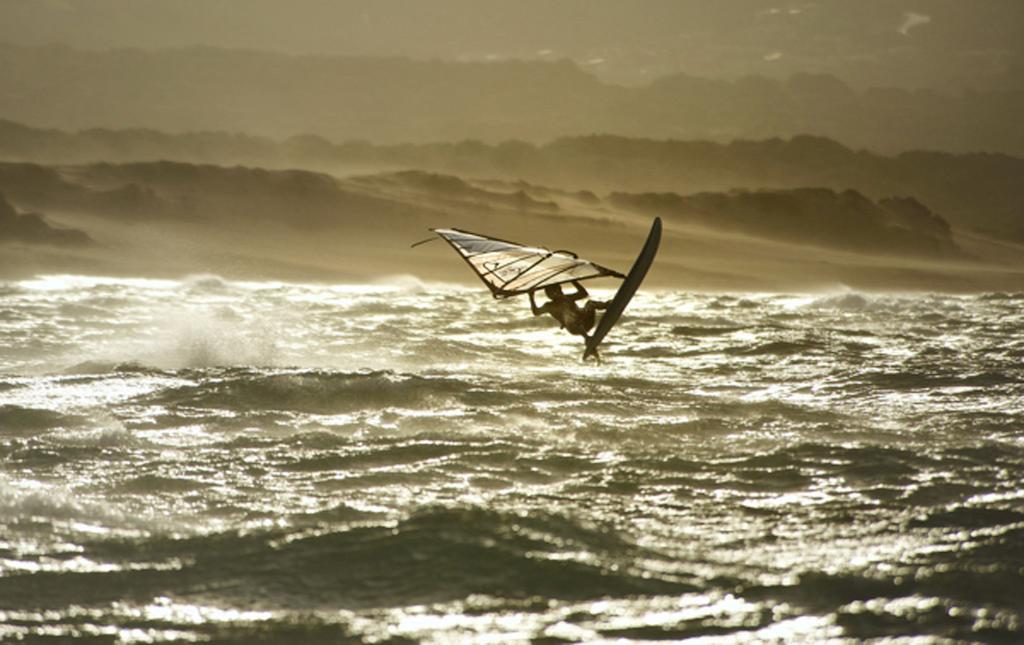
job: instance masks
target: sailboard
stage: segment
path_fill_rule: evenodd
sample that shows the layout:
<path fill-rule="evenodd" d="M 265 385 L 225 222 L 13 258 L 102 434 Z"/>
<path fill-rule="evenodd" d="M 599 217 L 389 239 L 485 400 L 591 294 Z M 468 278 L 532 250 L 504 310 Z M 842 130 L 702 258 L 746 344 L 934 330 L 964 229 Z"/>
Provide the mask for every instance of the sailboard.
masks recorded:
<path fill-rule="evenodd" d="M 491 292 L 494 298 L 501 299 L 528 293 L 551 285 L 602 277 L 626 278 L 623 274 L 590 261 L 579 258 L 576 254 L 565 250 L 551 251 L 541 247 L 534 247 L 453 228 L 430 229 L 447 242 L 466 262 Z"/>
<path fill-rule="evenodd" d="M 660 243 L 662 226 L 660 218 L 656 217 L 644 246 L 626 277 L 599 321 L 595 330 L 586 340 L 586 347 L 583 357 L 584 362 L 590 356 L 599 357 L 597 350 L 598 346 L 610 330 L 616 324 L 646 275 L 654 259 Z"/>

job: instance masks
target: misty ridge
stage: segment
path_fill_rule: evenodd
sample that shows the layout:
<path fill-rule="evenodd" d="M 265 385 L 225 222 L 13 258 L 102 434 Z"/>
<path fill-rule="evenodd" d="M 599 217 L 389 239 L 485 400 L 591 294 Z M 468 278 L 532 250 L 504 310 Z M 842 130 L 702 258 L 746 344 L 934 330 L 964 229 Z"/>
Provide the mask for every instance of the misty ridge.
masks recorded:
<path fill-rule="evenodd" d="M 749 74 L 729 81 L 674 73 L 635 87 L 605 83 L 572 61 L 461 62 L 380 57 L 308 56 L 203 47 L 158 51 L 137 50 L 85 51 L 62 46 L 0 46 L 0 116 L 36 126 L 70 128 L 150 128 L 168 131 L 237 131 L 281 138 L 308 132 L 333 140 L 364 139 L 383 144 L 473 139 L 494 143 L 509 139 L 541 142 L 562 136 L 604 133 L 635 137 L 726 140 L 810 134 L 834 138 L 848 145 L 889 153 L 915 149 L 1024 154 L 1024 130 L 1018 124 L 1024 109 L 1024 88 L 947 91 L 874 87 L 857 90 L 832 75 L 797 73 L 780 80 Z"/>
<path fill-rule="evenodd" d="M 9 203 L 4 195 L 0 192 L 0 243 L 40 244 L 75 247 L 89 245 L 94 242 L 87 234 L 82 231 L 71 228 L 54 227 L 47 222 L 43 216 L 37 213 L 20 213 Z"/>
<path fill-rule="evenodd" d="M 56 169 L 32 164 L 0 163 L 0 187 L 24 204 L 43 209 L 87 213 L 131 224 L 160 219 L 205 223 L 238 219 L 250 226 L 273 225 L 308 231 L 339 229 L 369 233 L 403 229 L 411 218 L 464 210 L 473 226 L 473 214 L 501 212 L 542 217 L 568 212 L 612 213 L 619 208 L 690 224 L 799 243 L 878 253 L 908 253 L 927 256 L 959 255 L 948 222 L 912 198 L 888 198 L 876 203 L 851 189 L 840 193 L 825 188 L 697 194 L 693 195 L 612 193 L 604 200 L 590 191 L 571 192 L 520 182 L 472 182 L 454 176 L 418 171 L 385 172 L 339 180 L 325 174 L 293 170 L 268 171 L 263 169 L 162 162 L 120 164 L 103 163 Z"/>
<path fill-rule="evenodd" d="M 807 136 L 756 141 L 737 140 L 727 144 L 704 141 L 657 140 L 608 136 L 563 137 L 541 145 L 520 141 L 507 141 L 492 145 L 470 140 L 454 143 L 375 145 L 365 141 L 334 143 L 314 135 L 302 135 L 279 141 L 264 137 L 212 132 L 172 134 L 151 130 L 42 130 L 0 119 L 0 154 L 6 159 L 47 164 L 168 160 L 210 164 L 237 164 L 279 169 L 302 168 L 337 175 L 413 168 L 479 180 L 492 178 L 595 192 L 669 192 L 681 195 L 703 192 L 728 192 L 740 188 L 767 190 L 825 188 L 840 192 L 853 189 L 874 200 L 896 197 L 913 197 L 961 229 L 1024 241 L 1024 159 L 1002 154 L 961 154 L 915 151 L 889 156 L 854 150 L 827 138 Z M 131 184 L 114 189 L 128 192 L 110 208 L 128 208 L 143 195 L 132 196 Z M 53 194 L 62 194 L 63 188 L 53 187 Z"/>
<path fill-rule="evenodd" d="M 612 194 L 608 199 L 613 205 L 641 213 L 661 215 L 666 218 L 794 242 L 837 247 L 871 253 L 907 253 L 925 255 L 955 255 L 959 250 L 953 241 L 949 223 L 913 198 L 885 198 L 876 203 L 854 190 L 838 192 L 825 188 L 762 191 L 736 191 L 728 193 L 702 193 L 682 197 L 674 193 Z"/>
<path fill-rule="evenodd" d="M 419 170 L 385 171 L 341 177 L 316 172 L 161 161 L 53 166 L 0 162 L 0 186 L 16 203 L 46 212 L 51 219 L 83 229 L 72 234 L 97 238 L 102 247 L 61 258 L 60 267 L 88 266 L 108 272 L 129 271 L 161 276 L 199 269 L 240 276 L 366 279 L 394 270 L 394 254 L 402 252 L 401 265 L 420 274 L 458 278 L 457 267 L 434 254 L 409 252 L 407 245 L 439 222 L 472 230 L 499 231 L 510 238 L 531 241 L 544 231 L 543 241 L 560 248 L 584 247 L 598 258 L 620 265 L 627 261 L 620 242 L 638 234 L 629 224 L 634 212 L 643 221 L 658 213 L 674 228 L 676 258 L 669 254 L 660 279 L 748 287 L 759 284 L 817 284 L 830 279 L 853 283 L 917 286 L 923 284 L 950 288 L 1012 281 L 1013 265 L 985 266 L 976 255 L 977 247 L 961 248 L 948 222 L 911 197 L 872 200 L 853 190 L 838 192 L 827 188 L 741 191 L 689 195 L 617 192 L 602 196 L 586 190 L 574 191 L 511 180 L 474 180 Z M 972 277 L 948 274 L 949 265 L 962 268 L 975 264 Z M 48 266 L 53 260 L 34 254 L 31 267 Z M 12 271 L 14 254 L 8 253 L 7 263 L 0 262 L 0 270 Z M 750 260 L 719 259 L 731 253 L 750 256 Z M 879 265 L 865 272 L 864 257 Z M 361 273 L 349 274 L 353 262 L 363 269 Z"/>

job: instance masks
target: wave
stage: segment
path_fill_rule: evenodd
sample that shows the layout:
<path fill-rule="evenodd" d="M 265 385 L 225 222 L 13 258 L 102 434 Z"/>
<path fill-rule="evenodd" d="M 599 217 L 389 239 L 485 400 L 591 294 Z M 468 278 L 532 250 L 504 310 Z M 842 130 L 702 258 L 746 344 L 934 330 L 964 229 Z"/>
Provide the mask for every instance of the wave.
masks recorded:
<path fill-rule="evenodd" d="M 63 414 L 52 410 L 23 407 L 11 404 L 2 404 L 0 408 L 0 436 L 28 436 L 58 428 L 76 425 L 81 422 L 81 418 L 76 416 Z"/>
<path fill-rule="evenodd" d="M 863 295 L 854 293 L 845 293 L 843 294 L 831 295 L 816 299 L 807 305 L 810 308 L 827 309 L 832 309 L 850 312 L 858 312 L 869 308 L 872 304 L 872 300 Z"/>
<path fill-rule="evenodd" d="M 684 355 L 672 346 L 658 345 L 652 346 L 620 349 L 616 348 L 613 350 L 616 356 L 626 356 L 640 358 L 649 358 L 653 359 L 674 357 Z M 613 347 L 610 343 L 608 347 Z"/>
<path fill-rule="evenodd" d="M 701 337 L 726 335 L 747 329 L 747 327 L 741 326 L 706 326 L 684 325 L 677 325 L 670 330 L 672 334 L 680 336 Z"/>
<path fill-rule="evenodd" d="M 347 470 L 363 468 L 408 465 L 413 463 L 445 457 L 455 456 L 474 449 L 471 445 L 462 443 L 430 441 L 418 441 L 382 446 L 375 446 L 359 452 L 342 455 L 331 454 L 298 459 L 282 465 L 283 469 L 293 471 L 322 471 Z"/>
<path fill-rule="evenodd" d="M 992 292 L 979 295 L 977 298 L 982 301 L 1011 301 L 1024 300 L 1024 292 L 1015 292 L 1011 293 L 1003 292 Z"/>
<path fill-rule="evenodd" d="M 924 373 L 917 371 L 902 371 L 900 372 L 870 372 L 863 376 L 863 380 L 873 386 L 894 390 L 908 390 L 929 389 L 949 387 L 961 387 L 984 388 L 994 386 L 1016 384 L 1021 383 L 1020 379 L 1003 372 L 982 372 L 967 374 L 960 374 Z"/>
<path fill-rule="evenodd" d="M 61 373 L 72 375 L 127 374 L 148 375 L 169 375 L 166 371 L 135 361 L 106 361 L 91 360 L 79 362 L 66 368 Z"/>
<path fill-rule="evenodd" d="M 205 376 L 199 384 L 173 388 L 142 397 L 140 401 L 155 404 L 244 411 L 292 411 L 326 414 L 366 409 L 431 407 L 462 399 L 479 398 L 472 383 L 452 378 L 401 374 L 389 371 L 349 372 L 335 372 L 315 370 L 285 373 L 266 373 L 243 369 L 227 371 L 223 376 Z"/>
<path fill-rule="evenodd" d="M 202 292 L 222 293 L 228 291 L 231 286 L 229 282 L 220 276 L 213 274 L 192 274 L 185 277 L 181 280 L 181 287 L 189 291 L 204 293 Z"/>
<path fill-rule="evenodd" d="M 823 296 L 814 299 L 799 308 L 806 311 L 837 312 L 849 314 L 883 314 L 891 312 L 901 315 L 913 314 L 922 315 L 950 313 L 962 311 L 962 306 L 953 298 L 946 296 L 910 296 L 852 293 L 844 293 Z"/>
<path fill-rule="evenodd" d="M 772 341 L 767 343 L 727 348 L 724 353 L 736 356 L 787 356 L 806 353 L 824 349 L 824 344 L 817 341 Z"/>
<path fill-rule="evenodd" d="M 348 524 L 359 522 L 373 522 L 380 523 L 388 519 L 385 512 L 370 511 L 354 508 L 344 503 L 339 503 L 319 511 L 304 513 L 292 513 L 286 517 L 291 524 L 300 527 L 308 525 L 321 526 L 327 524 L 331 525 Z"/>
<path fill-rule="evenodd" d="M 422 294 L 431 293 L 441 290 L 450 290 L 454 287 L 445 283 L 427 282 L 418 276 L 410 274 L 395 274 L 383 276 L 374 281 L 374 284 L 384 286 L 395 288 L 404 294 Z"/>
<path fill-rule="evenodd" d="M 397 525 L 363 526 L 305 534 L 274 531 L 259 533 L 229 533 L 181 539 L 162 536 L 125 543 L 94 543 L 86 556 L 106 560 L 130 557 L 136 561 L 175 561 L 183 564 L 172 570 L 34 574 L 29 585 L 24 574 L 0 577 L 0 596 L 9 610 L 22 608 L 43 609 L 111 602 L 127 596 L 188 595 L 199 603 L 206 594 L 215 594 L 218 602 L 232 602 L 252 608 L 309 608 L 315 606 L 353 609 L 451 602 L 478 593 L 508 598 L 591 599 L 604 597 L 687 593 L 697 589 L 687 581 L 659 571 L 660 556 L 636 545 L 607 526 L 587 526 L 566 517 L 544 513 L 525 515 L 472 508 L 428 508 L 399 521 Z"/>
<path fill-rule="evenodd" d="M 149 474 L 145 474 L 123 481 L 115 487 L 115 492 L 137 494 L 166 493 L 176 494 L 193 492 L 207 488 L 207 484 L 198 480 L 178 477 L 171 477 Z"/>
<path fill-rule="evenodd" d="M 57 533 L 52 527 L 53 522 L 79 521 L 90 525 L 147 531 L 174 528 L 169 519 L 146 515 L 135 510 L 130 511 L 109 502 L 99 503 L 88 501 L 71 489 L 55 485 L 44 485 L 37 482 L 24 483 L 3 476 L 0 480 L 0 513 L 8 527 L 18 528 L 19 521 L 25 523 L 24 531 L 43 530 L 47 533 Z M 62 530 L 76 531 L 73 526 Z"/>

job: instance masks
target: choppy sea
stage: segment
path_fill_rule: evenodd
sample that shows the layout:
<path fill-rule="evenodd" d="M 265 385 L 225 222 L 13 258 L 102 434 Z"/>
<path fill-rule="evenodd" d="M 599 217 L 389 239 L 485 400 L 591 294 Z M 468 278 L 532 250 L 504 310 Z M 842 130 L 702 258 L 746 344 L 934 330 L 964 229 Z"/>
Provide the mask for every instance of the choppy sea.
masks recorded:
<path fill-rule="evenodd" d="M 485 290 L 403 281 L 365 286 L 232 282 L 209 276 L 173 281 L 50 276 L 0 285 L 0 641 L 169 642 L 561 642 L 696 638 L 707 643 L 901 639 L 1024 642 L 1024 295 L 710 294 L 641 291 L 603 347 L 603 364 L 581 363 L 582 344 L 518 301 L 493 301 Z"/>

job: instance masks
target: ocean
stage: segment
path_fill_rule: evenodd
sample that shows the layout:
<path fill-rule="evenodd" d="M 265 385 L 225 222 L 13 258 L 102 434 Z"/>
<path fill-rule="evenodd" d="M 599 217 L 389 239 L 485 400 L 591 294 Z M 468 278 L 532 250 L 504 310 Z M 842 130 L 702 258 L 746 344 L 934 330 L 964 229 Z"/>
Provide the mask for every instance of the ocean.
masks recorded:
<path fill-rule="evenodd" d="M 880 639 L 1021 642 L 1024 636 L 1024 294 L 720 294 L 641 290 L 602 348 L 603 363 L 581 363 L 582 343 L 547 318 L 533 318 L 525 299 L 494 301 L 485 290 L 400 278 L 369 286 L 228 281 L 211 275 L 169 280 L 45 276 L 0 284 L 0 641 L 129 643 L 544 642 L 669 640 L 779 642 Z"/>

